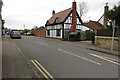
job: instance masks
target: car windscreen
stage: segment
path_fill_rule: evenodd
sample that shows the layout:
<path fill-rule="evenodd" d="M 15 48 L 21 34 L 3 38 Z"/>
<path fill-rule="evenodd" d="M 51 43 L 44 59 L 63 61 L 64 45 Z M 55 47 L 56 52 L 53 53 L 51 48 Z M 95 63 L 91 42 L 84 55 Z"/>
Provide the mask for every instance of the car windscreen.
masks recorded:
<path fill-rule="evenodd" d="M 20 32 L 18 31 L 13 31 L 14 34 L 20 34 Z"/>

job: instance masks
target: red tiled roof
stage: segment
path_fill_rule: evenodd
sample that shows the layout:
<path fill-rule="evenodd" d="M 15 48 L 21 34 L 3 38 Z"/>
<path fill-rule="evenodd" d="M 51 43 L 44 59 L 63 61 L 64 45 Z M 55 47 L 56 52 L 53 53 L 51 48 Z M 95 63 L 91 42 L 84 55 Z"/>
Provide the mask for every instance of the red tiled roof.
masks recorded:
<path fill-rule="evenodd" d="M 96 30 L 104 28 L 102 24 L 96 21 L 91 21 L 91 19 L 88 23 L 84 23 L 84 27 L 85 26 L 94 30 Z"/>
<path fill-rule="evenodd" d="M 48 21 L 50 24 L 53 24 L 56 18 L 58 18 L 60 22 L 63 22 L 70 12 L 71 12 L 72 8 L 71 8 L 64 10 L 60 12 L 54 14 Z"/>

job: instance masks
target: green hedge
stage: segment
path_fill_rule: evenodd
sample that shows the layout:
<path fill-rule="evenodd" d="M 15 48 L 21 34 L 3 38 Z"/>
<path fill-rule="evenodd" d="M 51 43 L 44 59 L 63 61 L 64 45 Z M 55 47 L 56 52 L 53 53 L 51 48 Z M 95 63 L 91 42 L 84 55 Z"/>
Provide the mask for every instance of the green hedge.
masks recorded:
<path fill-rule="evenodd" d="M 86 40 L 86 35 L 85 31 L 80 31 L 80 40 Z"/>
<path fill-rule="evenodd" d="M 84 41 L 84 40 L 93 40 L 94 39 L 95 33 L 93 31 L 87 30 L 86 31 L 77 31 L 73 33 L 70 33 L 68 34 L 68 32 L 65 32 L 66 36 L 64 36 L 64 40 L 68 40 L 68 37 L 71 36 L 71 40 L 72 38 L 77 38 L 78 40 Z M 80 33 L 80 35 L 77 35 L 77 33 Z M 75 36 L 76 33 L 76 37 L 72 37 L 74 35 Z M 67 34 L 68 34 L 68 35 Z"/>
<path fill-rule="evenodd" d="M 80 31 L 80 40 L 93 40 L 94 39 L 95 33 L 93 31 L 87 30 L 85 31 Z"/>
<path fill-rule="evenodd" d="M 85 31 L 86 36 L 86 40 L 93 40 L 95 35 L 96 34 L 92 31 L 88 30 Z"/>

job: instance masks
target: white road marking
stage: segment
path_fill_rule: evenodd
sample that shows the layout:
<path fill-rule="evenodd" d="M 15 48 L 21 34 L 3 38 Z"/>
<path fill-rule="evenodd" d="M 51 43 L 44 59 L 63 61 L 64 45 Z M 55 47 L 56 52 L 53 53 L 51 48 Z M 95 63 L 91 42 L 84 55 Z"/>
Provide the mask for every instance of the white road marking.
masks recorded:
<path fill-rule="evenodd" d="M 26 58 L 24 54 L 23 55 L 20 49 L 21 48 L 18 48 L 18 50 L 22 56 Z"/>
<path fill-rule="evenodd" d="M 118 62 L 120 61 L 112 58 L 106 57 L 103 58 L 109 59 L 114 61 Z"/>
<path fill-rule="evenodd" d="M 112 61 L 104 57 L 94 54 L 90 54 L 90 55 L 101 59 L 109 62 L 115 64 L 120 65 L 119 63 Z"/>
<path fill-rule="evenodd" d="M 19 49 L 18 47 L 18 51 L 21 53 L 20 47 Z"/>
<path fill-rule="evenodd" d="M 74 56 L 82 59 L 93 63 L 98 65 L 102 65 L 99 63 L 86 58 L 80 56 L 70 52 L 65 51 L 61 49 L 56 49 L 63 52 Z"/>

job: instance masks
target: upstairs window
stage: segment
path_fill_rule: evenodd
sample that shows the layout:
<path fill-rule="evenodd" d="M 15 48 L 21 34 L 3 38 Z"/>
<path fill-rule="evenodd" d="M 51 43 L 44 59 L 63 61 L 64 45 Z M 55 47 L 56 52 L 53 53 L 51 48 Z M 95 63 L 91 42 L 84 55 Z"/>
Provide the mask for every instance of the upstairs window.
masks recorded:
<path fill-rule="evenodd" d="M 59 19 L 57 17 L 55 20 L 55 23 L 60 23 Z"/>
<path fill-rule="evenodd" d="M 48 20 L 46 23 L 46 25 L 49 25 L 50 24 Z"/>

